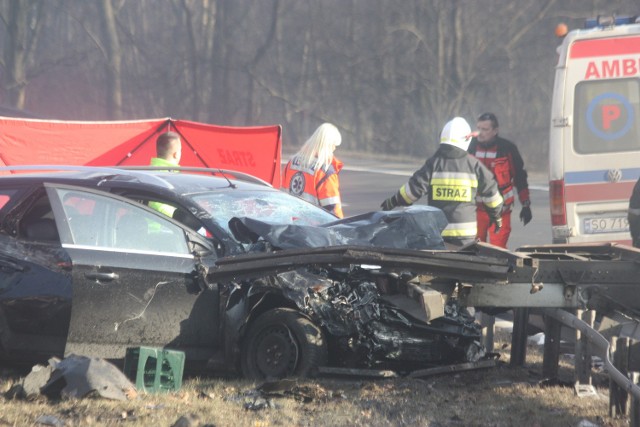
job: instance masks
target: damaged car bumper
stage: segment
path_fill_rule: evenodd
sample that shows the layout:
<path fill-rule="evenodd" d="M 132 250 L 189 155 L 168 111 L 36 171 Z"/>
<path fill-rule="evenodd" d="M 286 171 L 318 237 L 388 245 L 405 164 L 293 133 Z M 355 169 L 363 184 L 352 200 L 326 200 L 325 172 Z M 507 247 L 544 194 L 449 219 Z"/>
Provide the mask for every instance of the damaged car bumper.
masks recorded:
<path fill-rule="evenodd" d="M 338 367 L 413 370 L 436 364 L 476 362 L 486 354 L 480 342 L 481 327 L 463 306 L 458 305 L 457 294 L 465 279 L 505 280 L 509 269 L 507 261 L 445 251 L 422 251 L 351 246 L 287 250 L 268 253 L 240 255 L 219 260 L 206 276 L 210 282 L 226 283 L 226 325 L 237 325 L 226 329 L 227 343 L 242 343 L 253 326 L 261 315 L 279 307 L 290 307 L 320 328 L 327 348 L 327 364 Z M 237 360 L 249 357 L 268 357 L 247 354 L 242 345 L 229 346 L 228 360 Z M 301 338 L 293 336 L 292 343 Z"/>

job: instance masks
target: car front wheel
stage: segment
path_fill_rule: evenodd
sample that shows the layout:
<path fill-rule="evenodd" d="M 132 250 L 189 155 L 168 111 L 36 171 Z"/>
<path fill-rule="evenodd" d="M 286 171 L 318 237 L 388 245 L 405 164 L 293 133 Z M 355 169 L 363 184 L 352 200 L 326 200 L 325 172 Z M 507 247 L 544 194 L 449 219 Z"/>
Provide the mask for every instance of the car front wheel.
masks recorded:
<path fill-rule="evenodd" d="M 266 312 L 259 316 L 251 325 L 248 331 L 242 348 L 241 365 L 243 375 L 248 378 L 255 379 L 264 379 L 281 378 L 291 376 L 308 376 L 319 366 L 325 363 L 327 358 L 327 347 L 322 332 L 314 323 L 294 310 L 283 308 L 277 308 Z"/>

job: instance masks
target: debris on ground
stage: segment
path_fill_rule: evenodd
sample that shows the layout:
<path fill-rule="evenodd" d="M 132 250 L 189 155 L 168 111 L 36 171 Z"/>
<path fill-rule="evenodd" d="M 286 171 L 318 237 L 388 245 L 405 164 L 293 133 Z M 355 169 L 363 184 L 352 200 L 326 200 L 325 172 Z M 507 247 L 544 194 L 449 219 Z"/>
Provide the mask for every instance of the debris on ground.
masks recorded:
<path fill-rule="evenodd" d="M 70 355 L 64 359 L 50 358 L 47 366 L 35 365 L 27 376 L 7 392 L 7 397 L 14 398 L 34 399 L 40 396 L 45 396 L 51 399 L 70 398 L 82 398 L 89 395 L 98 395 L 104 398 L 116 400 L 130 400 L 138 397 L 135 387 L 125 375 L 114 365 L 103 359 L 74 355 Z"/>

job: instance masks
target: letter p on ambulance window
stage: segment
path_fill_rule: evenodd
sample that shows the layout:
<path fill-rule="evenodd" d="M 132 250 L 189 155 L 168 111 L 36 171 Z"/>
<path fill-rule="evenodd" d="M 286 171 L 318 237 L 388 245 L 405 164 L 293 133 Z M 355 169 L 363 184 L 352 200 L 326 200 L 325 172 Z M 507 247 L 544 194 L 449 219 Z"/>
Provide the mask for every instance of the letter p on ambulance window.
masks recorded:
<path fill-rule="evenodd" d="M 573 140 L 574 150 L 580 154 L 591 154 L 613 152 L 640 151 L 640 79 L 634 78 L 624 79 L 591 80 L 581 82 L 576 85 L 574 101 L 574 119 Z"/>

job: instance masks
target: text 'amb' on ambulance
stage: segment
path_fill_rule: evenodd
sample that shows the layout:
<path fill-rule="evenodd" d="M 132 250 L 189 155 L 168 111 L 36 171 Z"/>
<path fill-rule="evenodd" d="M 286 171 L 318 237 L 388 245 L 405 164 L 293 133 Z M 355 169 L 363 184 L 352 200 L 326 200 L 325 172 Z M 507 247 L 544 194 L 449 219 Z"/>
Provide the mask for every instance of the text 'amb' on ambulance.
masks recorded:
<path fill-rule="evenodd" d="M 552 104 L 549 156 L 550 203 L 553 243 L 580 243 L 618 242 L 631 245 L 627 216 L 628 204 L 634 184 L 640 176 L 640 16 L 588 19 L 584 29 L 569 31 L 558 49 L 559 58 L 556 70 Z"/>

